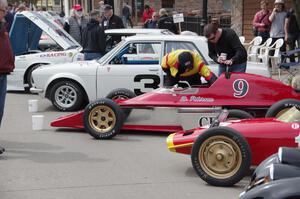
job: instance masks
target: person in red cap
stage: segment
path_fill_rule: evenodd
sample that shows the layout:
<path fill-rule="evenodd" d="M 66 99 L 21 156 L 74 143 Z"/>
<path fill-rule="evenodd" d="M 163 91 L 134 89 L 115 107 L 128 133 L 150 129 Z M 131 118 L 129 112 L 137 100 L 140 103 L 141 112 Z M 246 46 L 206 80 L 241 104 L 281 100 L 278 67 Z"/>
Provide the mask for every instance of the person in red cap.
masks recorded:
<path fill-rule="evenodd" d="M 87 25 L 88 21 L 89 20 L 84 17 L 82 8 L 80 4 L 75 4 L 73 7 L 71 16 L 67 21 L 64 26 L 64 28 L 76 41 L 82 45 L 82 31 Z"/>

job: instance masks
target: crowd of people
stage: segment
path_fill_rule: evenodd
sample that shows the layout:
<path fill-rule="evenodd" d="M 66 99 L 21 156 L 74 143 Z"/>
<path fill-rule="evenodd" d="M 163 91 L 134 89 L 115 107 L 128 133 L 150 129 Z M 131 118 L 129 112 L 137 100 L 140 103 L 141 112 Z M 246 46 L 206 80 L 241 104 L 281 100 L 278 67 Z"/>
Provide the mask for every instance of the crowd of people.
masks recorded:
<path fill-rule="evenodd" d="M 297 22 L 294 10 L 292 8 L 286 12 L 284 0 L 274 0 L 274 6 L 272 10 L 268 10 L 268 1 L 262 0 L 260 2 L 261 10 L 256 13 L 253 20 L 254 36 L 260 36 L 263 38 L 262 43 L 264 43 L 268 38 L 272 38 L 272 44 L 276 42 L 279 39 L 283 39 L 284 43 L 279 51 L 285 52 L 287 45 L 289 50 L 294 50 L 296 46 L 296 40 L 300 45 L 300 35 L 299 22 Z M 295 62 L 295 57 L 291 55 L 290 60 L 291 62 Z"/>

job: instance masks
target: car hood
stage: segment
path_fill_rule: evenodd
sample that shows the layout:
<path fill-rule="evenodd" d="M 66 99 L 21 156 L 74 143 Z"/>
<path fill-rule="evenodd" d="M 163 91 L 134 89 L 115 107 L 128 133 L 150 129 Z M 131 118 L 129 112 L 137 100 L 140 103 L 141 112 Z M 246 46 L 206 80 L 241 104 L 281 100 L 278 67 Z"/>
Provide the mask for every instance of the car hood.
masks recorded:
<path fill-rule="evenodd" d="M 16 14 L 11 29 L 10 33 L 10 37 L 12 45 L 15 55 L 19 55 L 31 49 L 37 49 L 37 48 L 42 32 L 44 32 L 60 46 L 65 50 L 70 49 L 81 48 L 80 44 L 73 39 L 66 31 L 56 23 L 54 18 L 48 15 L 44 12 L 28 11 L 24 11 Z"/>
<path fill-rule="evenodd" d="M 95 71 L 99 65 L 98 62 L 93 60 L 94 61 L 79 61 L 70 63 L 66 63 L 51 65 L 44 65 L 40 67 L 33 71 L 33 77 L 35 78 L 36 76 L 43 75 L 49 75 L 58 74 L 65 73 L 63 74 L 70 73 L 76 73 L 82 75 L 86 75 L 91 73 L 94 75 L 96 74 Z"/>

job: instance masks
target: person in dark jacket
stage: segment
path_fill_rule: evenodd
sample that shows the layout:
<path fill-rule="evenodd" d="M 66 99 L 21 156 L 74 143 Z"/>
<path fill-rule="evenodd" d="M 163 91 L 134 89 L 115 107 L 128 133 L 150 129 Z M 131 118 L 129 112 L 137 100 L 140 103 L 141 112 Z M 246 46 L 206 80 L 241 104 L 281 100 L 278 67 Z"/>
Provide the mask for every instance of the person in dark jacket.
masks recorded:
<path fill-rule="evenodd" d="M 285 40 L 289 47 L 289 50 L 294 50 L 296 47 L 296 40 L 298 44 L 298 48 L 299 48 L 300 42 L 300 29 L 299 27 L 300 23 L 298 22 L 297 21 L 296 16 L 293 9 L 289 9 L 291 10 L 287 13 L 285 21 Z M 291 55 L 290 58 L 290 62 L 295 62 L 295 55 Z M 299 59 L 300 59 L 300 53 L 298 53 L 298 59 Z M 298 62 L 300 61 L 298 60 Z"/>
<path fill-rule="evenodd" d="M 6 8 L 7 4 L 6 0 L 0 0 L 0 52 L 0 127 L 3 115 L 5 102 L 7 86 L 7 75 L 11 73 L 13 71 L 14 67 L 14 57 L 9 38 L 7 30 L 4 19 L 6 12 Z M 3 147 L 0 147 L 0 154 L 2 154 L 5 150 Z"/>
<path fill-rule="evenodd" d="M 104 55 L 105 53 L 106 44 L 104 31 L 102 27 L 98 25 L 101 19 L 99 11 L 96 11 L 96 10 L 91 12 L 90 17 L 91 17 L 89 23 L 88 23 L 86 28 L 83 29 L 83 31 L 82 42 L 84 55 L 86 60 L 98 59 Z"/>
<path fill-rule="evenodd" d="M 207 38 L 208 42 L 209 55 L 215 62 L 219 63 L 219 75 L 226 71 L 227 66 L 229 72 L 245 72 L 246 70 L 247 57 L 247 53 L 244 47 L 241 43 L 236 33 L 232 29 L 228 28 L 219 28 L 217 23 L 210 23 L 204 27 L 204 36 Z"/>
<path fill-rule="evenodd" d="M 125 28 L 123 22 L 121 18 L 113 13 L 113 7 L 107 4 L 105 5 L 104 6 L 104 19 L 103 19 L 101 24 L 104 29 L 104 30 L 109 29 L 116 29 Z M 111 40 L 108 44 L 108 45 L 113 46 L 121 41 L 121 36 L 112 36 Z"/>
<path fill-rule="evenodd" d="M 160 29 L 167 29 L 175 34 L 178 34 L 177 26 L 176 25 L 173 21 L 173 18 L 168 16 L 167 11 L 163 8 L 159 10 L 159 14 L 160 18 L 158 19 L 157 26 Z"/>

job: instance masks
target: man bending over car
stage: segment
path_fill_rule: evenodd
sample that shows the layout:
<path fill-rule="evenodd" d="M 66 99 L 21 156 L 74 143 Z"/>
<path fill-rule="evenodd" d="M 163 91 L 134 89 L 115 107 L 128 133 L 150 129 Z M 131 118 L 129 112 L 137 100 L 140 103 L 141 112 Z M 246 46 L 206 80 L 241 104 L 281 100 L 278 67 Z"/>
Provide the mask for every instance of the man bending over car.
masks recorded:
<path fill-rule="evenodd" d="M 168 86 L 174 85 L 180 81 L 187 81 L 191 85 L 201 85 L 201 76 L 211 85 L 217 78 L 215 74 L 212 72 L 210 70 L 205 64 L 198 53 L 192 51 L 186 50 L 177 50 L 171 52 L 167 54 L 163 57 L 162 66 L 163 71 L 168 75 L 169 82 L 167 81 Z"/>

